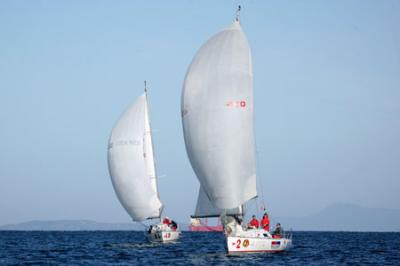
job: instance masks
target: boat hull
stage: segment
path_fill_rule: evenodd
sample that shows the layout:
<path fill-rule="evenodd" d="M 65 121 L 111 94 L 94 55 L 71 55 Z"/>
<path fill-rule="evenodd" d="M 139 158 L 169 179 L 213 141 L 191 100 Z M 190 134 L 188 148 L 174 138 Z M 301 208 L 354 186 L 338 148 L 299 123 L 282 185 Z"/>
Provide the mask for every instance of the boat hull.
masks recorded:
<path fill-rule="evenodd" d="M 152 231 L 151 233 L 147 233 L 147 239 L 151 242 L 159 242 L 164 243 L 169 242 L 173 242 L 178 240 L 180 236 L 180 232 L 178 231 L 160 230 L 162 231 L 156 230 L 158 231 Z"/>
<path fill-rule="evenodd" d="M 228 254 L 252 253 L 265 252 L 270 252 L 275 253 L 285 251 L 289 249 L 292 244 L 292 240 L 287 238 L 277 238 L 255 237 L 241 237 L 227 236 L 226 239 L 226 247 Z"/>

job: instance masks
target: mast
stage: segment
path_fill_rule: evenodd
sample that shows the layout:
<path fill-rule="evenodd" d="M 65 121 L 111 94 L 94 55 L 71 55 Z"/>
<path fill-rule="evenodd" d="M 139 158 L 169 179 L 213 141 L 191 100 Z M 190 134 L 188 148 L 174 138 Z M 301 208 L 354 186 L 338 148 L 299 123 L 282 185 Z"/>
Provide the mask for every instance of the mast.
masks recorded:
<path fill-rule="evenodd" d="M 149 127 L 149 131 L 144 133 L 147 134 L 147 133 L 150 135 L 152 152 L 153 162 L 152 162 L 154 170 L 154 177 L 151 176 L 150 179 L 154 178 L 155 180 L 157 195 L 158 198 L 160 198 L 158 186 L 157 169 L 156 171 L 155 158 L 154 147 L 152 134 L 150 116 L 149 111 L 149 107 L 147 91 L 147 83 L 145 79 L 144 84 L 145 99 L 146 105 L 146 113 L 148 120 Z M 161 215 L 163 207 L 162 205 L 162 208 L 158 217 L 151 217 L 148 219 L 158 218 L 161 222 Z"/>
<path fill-rule="evenodd" d="M 240 15 L 241 7 L 239 4 L 238 7 L 236 11 L 236 13 L 235 22 L 236 22 L 240 24 Z M 244 208 L 244 204 L 241 204 L 239 207 L 240 212 L 239 216 L 240 214 L 244 219 L 245 213 Z"/>
<path fill-rule="evenodd" d="M 240 16 L 241 6 L 239 5 L 237 9 L 236 14 L 235 21 L 239 23 L 240 23 Z"/>

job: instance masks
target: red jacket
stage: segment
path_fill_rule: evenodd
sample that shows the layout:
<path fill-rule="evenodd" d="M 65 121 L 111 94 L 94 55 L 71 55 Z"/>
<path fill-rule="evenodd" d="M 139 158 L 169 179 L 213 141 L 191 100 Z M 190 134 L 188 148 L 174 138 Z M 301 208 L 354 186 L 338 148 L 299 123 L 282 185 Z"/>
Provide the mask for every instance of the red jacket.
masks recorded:
<path fill-rule="evenodd" d="M 261 226 L 265 229 L 263 230 L 269 231 L 270 223 L 269 217 L 268 216 L 264 216 L 261 221 Z"/>
<path fill-rule="evenodd" d="M 253 218 L 249 223 L 249 225 L 254 227 L 257 228 L 259 227 L 259 223 L 257 219 Z"/>
<path fill-rule="evenodd" d="M 169 225 L 170 224 L 170 220 L 166 218 L 163 219 L 163 224 L 165 224 Z"/>

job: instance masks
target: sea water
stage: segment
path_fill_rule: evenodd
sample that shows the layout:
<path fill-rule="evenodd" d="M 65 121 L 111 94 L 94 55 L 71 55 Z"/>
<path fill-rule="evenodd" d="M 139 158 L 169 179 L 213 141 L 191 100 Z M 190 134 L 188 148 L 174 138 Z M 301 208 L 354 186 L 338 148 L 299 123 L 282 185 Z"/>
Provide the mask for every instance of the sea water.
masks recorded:
<path fill-rule="evenodd" d="M 0 231 L 0 265 L 40 264 L 53 265 L 162 265 L 170 264 L 177 265 L 294 265 L 400 265 L 400 233 L 354 232 L 293 232 L 293 248 L 287 252 L 276 254 L 243 254 L 239 256 L 227 256 L 224 247 L 224 239 L 222 233 L 214 232 L 183 232 L 178 243 L 156 244 L 146 242 L 143 232 L 127 231 L 89 231 L 85 232 L 35 231 Z"/>

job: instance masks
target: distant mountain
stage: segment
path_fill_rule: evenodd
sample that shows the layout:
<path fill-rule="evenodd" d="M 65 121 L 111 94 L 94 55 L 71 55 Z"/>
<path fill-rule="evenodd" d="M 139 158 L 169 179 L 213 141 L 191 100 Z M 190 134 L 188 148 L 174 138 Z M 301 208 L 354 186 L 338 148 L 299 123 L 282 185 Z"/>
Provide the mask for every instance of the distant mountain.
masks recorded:
<path fill-rule="evenodd" d="M 34 231 L 140 231 L 145 230 L 143 226 L 137 223 L 106 223 L 98 222 L 87 220 L 65 220 L 43 221 L 35 220 L 37 221 L 30 221 L 17 224 L 11 224 L 0 226 L 0 230 Z M 180 226 L 181 230 L 187 230 L 188 226 L 187 224 L 182 224 L 178 223 Z"/>
<path fill-rule="evenodd" d="M 387 231 L 400 232 L 400 210 L 377 208 L 367 208 L 350 204 L 335 203 L 320 211 L 309 216 L 299 218 L 297 217 L 274 217 L 274 222 L 279 222 L 287 229 L 291 228 L 296 231 Z M 34 230 L 45 231 L 49 230 L 60 231 L 76 231 L 83 230 L 85 231 L 104 230 L 126 230 L 141 231 L 145 228 L 137 223 L 105 223 L 86 220 L 57 220 L 53 221 L 31 221 L 17 224 L 13 224 L 0 226 L 0 230 Z M 182 231 L 188 230 L 188 224 L 178 222 Z"/>
<path fill-rule="evenodd" d="M 282 217 L 276 220 L 282 223 L 287 228 L 292 228 L 293 230 L 310 231 L 390 231 L 400 231 L 400 210 L 377 208 L 367 208 L 355 205 L 349 204 L 335 203 L 316 213 L 307 217 L 299 218 Z"/>

